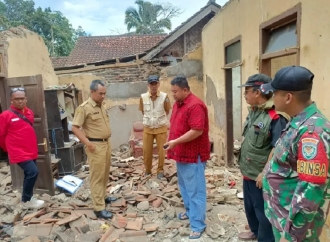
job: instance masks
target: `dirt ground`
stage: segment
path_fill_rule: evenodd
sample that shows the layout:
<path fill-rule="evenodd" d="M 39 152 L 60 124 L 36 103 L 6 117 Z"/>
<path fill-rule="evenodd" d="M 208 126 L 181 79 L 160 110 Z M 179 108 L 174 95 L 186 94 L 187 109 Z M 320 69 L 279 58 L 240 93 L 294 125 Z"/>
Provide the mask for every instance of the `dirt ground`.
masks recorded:
<path fill-rule="evenodd" d="M 208 162 L 205 174 L 207 182 L 207 227 L 201 238 L 197 240 L 188 239 L 189 231 L 189 220 L 181 221 L 176 217 L 178 213 L 184 211 L 180 194 L 177 184 L 175 161 L 166 161 L 164 170 L 165 178 L 158 180 L 155 175 L 144 177 L 143 163 L 142 159 L 135 159 L 131 157 L 123 157 L 115 151 L 112 155 L 112 166 L 109 176 L 109 182 L 107 192 L 119 199 L 106 207 L 115 214 L 111 221 L 98 220 L 93 216 L 88 178 L 89 173 L 87 165 L 75 176 L 84 180 L 83 184 L 75 194 L 71 195 L 57 188 L 56 195 L 52 196 L 41 194 L 40 198 L 46 201 L 46 207 L 39 210 L 31 210 L 21 209 L 19 191 L 12 191 L 9 167 L 4 162 L 0 162 L 0 207 L 1 221 L 3 228 L 0 232 L 0 241 L 13 241 L 32 242 L 47 241 L 63 242 L 68 241 L 95 242 L 100 241 L 107 242 L 114 241 L 119 242 L 140 241 L 171 242 L 200 241 L 207 242 L 216 241 L 233 242 L 240 241 L 237 236 L 238 232 L 245 230 L 246 220 L 243 207 L 243 201 L 237 198 L 236 194 L 242 191 L 242 179 L 238 168 L 227 168 L 221 160 L 214 154 Z M 157 163 L 156 155 L 154 161 L 154 168 Z"/>

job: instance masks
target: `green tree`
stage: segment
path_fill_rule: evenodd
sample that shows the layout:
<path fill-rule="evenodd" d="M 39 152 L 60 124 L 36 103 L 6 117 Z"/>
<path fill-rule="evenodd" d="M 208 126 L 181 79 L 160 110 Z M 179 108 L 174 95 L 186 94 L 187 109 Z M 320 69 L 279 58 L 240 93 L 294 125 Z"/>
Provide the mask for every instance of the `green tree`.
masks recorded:
<path fill-rule="evenodd" d="M 67 18 L 59 11 L 53 11 L 49 8 L 43 9 L 39 8 L 35 9 L 35 5 L 33 0 L 5 0 L 0 3 L 0 30 L 5 30 L 11 27 L 16 27 L 20 25 L 24 25 L 28 29 L 37 33 L 43 38 L 45 43 L 48 48 L 50 56 L 65 56 L 69 55 L 75 44 L 77 37 L 77 31 L 82 35 L 85 31 L 79 26 L 77 30 L 74 29 Z"/>
<path fill-rule="evenodd" d="M 83 29 L 81 26 L 77 26 L 79 27 L 75 30 L 75 36 L 77 37 L 90 36 L 90 34 L 87 34 Z"/>
<path fill-rule="evenodd" d="M 133 7 L 128 7 L 125 13 L 125 23 L 127 26 L 127 30 L 135 29 L 135 33 L 142 34 L 157 34 L 164 33 L 166 29 L 170 31 L 172 27 L 171 20 L 172 18 L 177 16 L 182 13 L 180 9 L 176 7 L 169 3 L 164 3 L 162 4 L 158 3 L 154 4 L 148 1 L 136 0 L 135 3 L 137 5 L 137 9 Z"/>

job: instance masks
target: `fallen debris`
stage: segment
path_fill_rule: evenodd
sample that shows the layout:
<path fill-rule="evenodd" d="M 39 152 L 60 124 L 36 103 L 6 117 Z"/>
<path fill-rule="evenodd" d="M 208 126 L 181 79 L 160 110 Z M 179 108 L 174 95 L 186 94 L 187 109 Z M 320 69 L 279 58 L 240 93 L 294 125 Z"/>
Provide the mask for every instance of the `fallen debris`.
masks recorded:
<path fill-rule="evenodd" d="M 7 224 L 0 229 L 0 239 L 16 241 L 36 242 L 41 241 L 86 241 L 90 242 L 131 241 L 179 241 L 183 238 L 189 236 L 189 220 L 181 221 L 177 218 L 177 214 L 184 211 L 182 198 L 178 187 L 175 161 L 165 160 L 164 173 L 164 178 L 160 180 L 156 178 L 156 169 L 151 176 L 144 176 L 144 165 L 142 159 L 131 157 L 127 151 L 127 147 L 123 146 L 120 150 L 112 152 L 112 163 L 107 190 L 108 195 L 116 197 L 116 200 L 106 207 L 115 215 L 110 221 L 97 220 L 92 207 L 88 180 L 89 166 L 85 164 L 79 173 L 74 176 L 84 180 L 79 189 L 73 194 L 64 193 L 60 189 L 53 198 L 45 193 L 38 198 L 46 201 L 47 206 L 37 211 L 21 209 L 19 201 L 20 195 L 17 191 L 12 191 L 10 184 L 10 169 L 6 166 L 0 166 L 0 175 L 5 176 L 6 181 L 2 181 L 0 188 L 0 204 L 1 222 Z M 205 173 L 207 185 L 207 227 L 204 235 L 215 241 L 228 241 L 237 234 L 237 230 L 246 224 L 242 203 L 236 196 L 242 191 L 241 187 L 242 179 L 238 168 L 226 168 L 223 161 L 213 154 L 208 162 Z M 157 156 L 153 157 L 153 168 L 157 167 Z M 227 214 L 222 212 L 221 207 L 226 211 L 234 211 L 234 215 Z"/>

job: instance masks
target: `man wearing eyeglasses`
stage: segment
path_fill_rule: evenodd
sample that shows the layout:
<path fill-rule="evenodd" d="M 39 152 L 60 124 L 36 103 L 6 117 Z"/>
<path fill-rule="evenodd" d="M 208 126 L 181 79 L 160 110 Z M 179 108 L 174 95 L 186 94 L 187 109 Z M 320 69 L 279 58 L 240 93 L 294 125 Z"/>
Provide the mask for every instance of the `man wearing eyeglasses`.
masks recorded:
<path fill-rule="evenodd" d="M 265 215 L 264 210 L 264 203 L 262 189 L 263 170 L 277 141 L 281 135 L 281 131 L 285 128 L 287 121 L 284 117 L 275 111 L 274 104 L 272 98 L 272 94 L 265 94 L 260 91 L 260 86 L 270 82 L 271 78 L 263 74 L 256 74 L 249 77 L 246 83 L 238 88 L 245 88 L 244 96 L 246 101 L 249 105 L 249 113 L 245 122 L 243 130 L 243 141 L 238 162 L 243 176 L 243 185 L 244 203 L 245 211 L 249 226 L 252 231 L 239 233 L 239 238 L 244 240 L 257 239 L 261 242 L 274 242 L 272 226 Z"/>
<path fill-rule="evenodd" d="M 3 150 L 8 152 L 9 160 L 11 164 L 17 164 L 24 172 L 24 180 L 23 184 L 22 197 L 21 199 L 23 208 L 29 208 L 33 209 L 42 207 L 44 205 L 44 201 L 35 199 L 33 197 L 33 189 L 38 177 L 38 169 L 36 164 L 36 160 L 38 157 L 38 147 L 36 134 L 33 127 L 34 119 L 34 115 L 33 111 L 26 107 L 27 100 L 26 91 L 23 87 L 11 89 L 10 96 L 11 106 L 9 110 L 7 110 L 0 114 L 0 146 Z"/>
<path fill-rule="evenodd" d="M 158 152 L 158 159 L 157 178 L 159 179 L 163 178 L 163 169 L 165 157 L 165 152 L 163 146 L 167 139 L 167 123 L 168 121 L 167 116 L 171 108 L 170 101 L 167 94 L 158 90 L 160 85 L 158 76 L 153 75 L 148 78 L 148 85 L 149 91 L 141 95 L 139 109 L 142 112 L 143 116 L 144 133 L 143 134 L 143 153 L 145 169 L 145 175 L 151 175 L 153 152 L 153 147 L 154 139 L 156 139 L 157 146 Z"/>

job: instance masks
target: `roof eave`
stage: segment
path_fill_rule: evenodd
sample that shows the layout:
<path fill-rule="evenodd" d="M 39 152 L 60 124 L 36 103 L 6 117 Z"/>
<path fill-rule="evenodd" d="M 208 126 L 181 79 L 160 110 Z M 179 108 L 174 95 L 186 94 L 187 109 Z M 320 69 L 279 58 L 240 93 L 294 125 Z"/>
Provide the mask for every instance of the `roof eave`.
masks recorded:
<path fill-rule="evenodd" d="M 189 20 L 176 29 L 157 45 L 148 51 L 147 52 L 148 54 L 141 59 L 146 60 L 153 58 L 165 48 L 169 46 L 171 44 L 183 34 L 193 27 L 194 26 L 201 20 L 210 14 L 213 13 L 215 14 L 220 10 L 221 6 L 217 4 L 212 3 L 207 6 L 203 8 L 198 12 Z"/>

